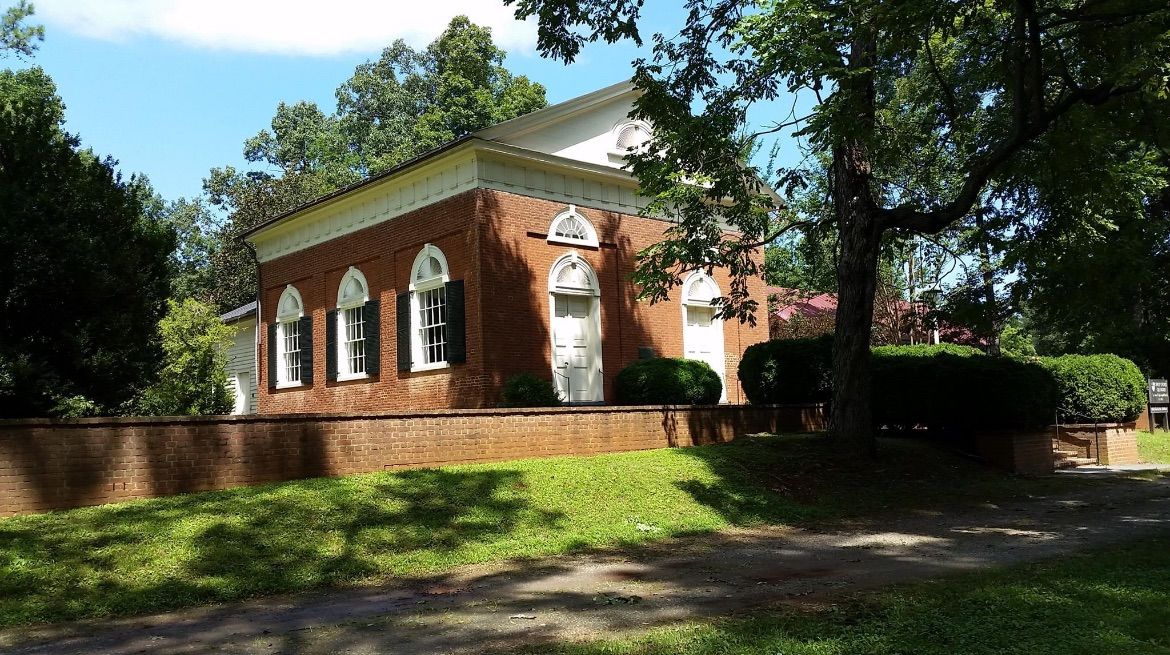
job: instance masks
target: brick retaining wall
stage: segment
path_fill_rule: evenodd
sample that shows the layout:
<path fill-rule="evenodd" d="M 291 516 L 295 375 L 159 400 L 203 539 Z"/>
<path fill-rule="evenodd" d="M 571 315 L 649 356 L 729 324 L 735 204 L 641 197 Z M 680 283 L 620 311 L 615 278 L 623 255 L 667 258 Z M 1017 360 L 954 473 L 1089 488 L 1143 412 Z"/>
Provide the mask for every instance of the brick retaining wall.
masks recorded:
<path fill-rule="evenodd" d="M 976 434 L 976 451 L 988 463 L 998 468 L 1022 474 L 1038 474 L 1049 473 L 1054 470 L 1054 461 L 1052 445 L 1053 433 L 1050 428 L 1031 430 L 987 431 Z"/>
<path fill-rule="evenodd" d="M 220 417 L 0 420 L 0 516 L 19 514 L 303 478 L 344 475 L 392 469 L 563 455 L 580 455 L 723 442 L 745 433 L 822 430 L 826 421 L 821 406 L 724 406 L 704 407 L 602 407 L 457 410 L 371 414 L 311 414 Z"/>
<path fill-rule="evenodd" d="M 1080 457 L 1096 458 L 1101 465 L 1134 464 L 1141 461 L 1138 453 L 1135 422 L 1128 423 L 1072 424 L 1060 426 L 1058 441 L 1063 448 L 1077 451 Z"/>

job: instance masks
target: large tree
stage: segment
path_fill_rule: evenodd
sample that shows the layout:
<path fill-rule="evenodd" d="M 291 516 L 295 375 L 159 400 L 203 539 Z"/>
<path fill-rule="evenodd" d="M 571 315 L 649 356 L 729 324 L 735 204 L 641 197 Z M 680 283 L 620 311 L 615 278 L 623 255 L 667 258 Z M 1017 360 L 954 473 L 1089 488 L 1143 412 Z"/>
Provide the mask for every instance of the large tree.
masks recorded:
<path fill-rule="evenodd" d="M 157 331 L 169 290 L 168 256 L 175 246 L 173 230 L 149 216 L 142 199 L 153 195 L 143 179 L 123 180 L 115 169 L 116 162 L 81 149 L 77 138 L 63 131 L 64 107 L 51 80 L 40 68 L 0 72 L 0 316 L 0 417 L 114 412 L 130 400 L 152 375 L 161 355 Z"/>
<path fill-rule="evenodd" d="M 231 167 L 213 169 L 204 184 L 211 204 L 227 211 L 228 219 L 220 233 L 219 243 L 210 256 L 214 286 L 203 293 L 223 311 L 255 299 L 255 265 L 246 247 L 234 240 L 237 234 L 283 212 L 369 175 L 379 173 L 469 132 L 542 108 L 546 104 L 544 87 L 507 71 L 504 51 L 494 45 L 490 30 L 458 15 L 435 41 L 421 51 L 399 41 L 386 48 L 378 59 L 359 65 L 352 76 L 337 89 L 337 111 L 329 115 L 312 102 L 280 103 L 270 127 L 245 142 L 244 157 L 257 168 L 244 172 Z"/>
<path fill-rule="evenodd" d="M 888 232 L 934 234 L 951 228 L 978 206 L 989 183 L 1058 124 L 1124 139 L 1167 119 L 1166 110 L 1145 113 L 1146 122 L 1114 123 L 1094 109 L 1124 105 L 1140 110 L 1166 98 L 1170 44 L 1170 8 L 1164 0 L 902 0 L 895 2 L 872 0 L 686 0 L 685 25 L 676 37 L 653 36 L 653 58 L 635 62 L 634 81 L 644 91 L 633 112 L 656 126 L 650 147 L 630 159 L 644 190 L 658 199 L 650 209 L 676 217 L 663 243 L 643 253 L 638 275 L 648 297 L 661 299 L 688 269 L 726 265 L 736 279 L 721 311 L 750 318 L 758 303 L 747 296 L 745 278 L 759 273 L 751 254 L 785 229 L 776 207 L 755 181 L 766 177 L 746 162 L 747 143 L 795 129 L 814 153 L 829 160 L 827 183 L 840 242 L 837 269 L 839 300 L 836 321 L 831 432 L 841 451 L 871 453 L 875 445 L 869 389 L 869 346 L 881 245 Z M 505 0 L 516 5 L 518 18 L 538 18 L 538 46 L 545 55 L 571 61 L 587 41 L 633 39 L 640 43 L 641 0 L 576 0 L 569 11 L 557 0 Z M 786 92 L 802 96 L 812 107 L 808 114 L 747 125 L 748 109 L 780 98 Z M 801 184 L 807 172 L 793 169 L 784 175 L 790 183 Z M 730 236 L 719 228 L 722 218 L 740 231 Z"/>

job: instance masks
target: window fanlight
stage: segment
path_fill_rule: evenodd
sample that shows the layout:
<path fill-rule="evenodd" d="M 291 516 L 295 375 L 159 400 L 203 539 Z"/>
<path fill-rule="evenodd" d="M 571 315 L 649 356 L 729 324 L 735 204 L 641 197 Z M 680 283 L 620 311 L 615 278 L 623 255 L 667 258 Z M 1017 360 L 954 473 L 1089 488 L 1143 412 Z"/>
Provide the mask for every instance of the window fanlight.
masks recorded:
<path fill-rule="evenodd" d="M 596 232 L 592 224 L 577 209 L 576 205 L 569 205 L 567 209 L 557 214 L 553 219 L 550 225 L 547 238 L 547 242 L 592 247 L 600 247 Z"/>

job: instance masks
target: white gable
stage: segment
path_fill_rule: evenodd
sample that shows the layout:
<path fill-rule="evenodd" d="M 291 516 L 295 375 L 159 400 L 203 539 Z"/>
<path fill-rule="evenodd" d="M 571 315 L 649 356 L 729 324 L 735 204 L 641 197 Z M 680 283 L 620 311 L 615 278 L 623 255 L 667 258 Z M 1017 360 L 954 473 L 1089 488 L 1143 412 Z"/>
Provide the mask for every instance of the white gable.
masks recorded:
<path fill-rule="evenodd" d="M 649 128 L 645 123 L 633 124 L 629 116 L 638 93 L 630 83 L 621 83 L 480 131 L 475 136 L 534 151 L 613 168 L 621 168 L 625 163 L 626 147 L 619 147 L 619 139 L 626 127 L 625 143 L 636 143 L 645 138 Z"/>

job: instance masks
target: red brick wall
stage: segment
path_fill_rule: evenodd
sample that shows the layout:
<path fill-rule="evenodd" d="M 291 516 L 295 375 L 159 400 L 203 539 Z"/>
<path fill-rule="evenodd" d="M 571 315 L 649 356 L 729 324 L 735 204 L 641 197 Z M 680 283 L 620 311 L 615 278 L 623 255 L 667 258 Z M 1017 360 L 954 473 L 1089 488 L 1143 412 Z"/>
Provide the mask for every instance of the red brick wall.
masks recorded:
<path fill-rule="evenodd" d="M 995 467 L 1021 474 L 1038 474 L 1049 473 L 1054 470 L 1053 439 L 1053 431 L 1049 428 L 1031 430 L 988 431 L 976 435 L 976 449 L 978 454 Z"/>
<path fill-rule="evenodd" d="M 482 342 L 476 319 L 478 291 L 476 232 L 472 229 L 477 200 L 475 192 L 468 192 L 385 222 L 261 264 L 262 299 L 259 413 L 300 413 L 330 411 L 372 411 L 399 408 L 426 409 L 484 407 Z M 451 280 L 465 280 L 467 323 L 467 363 L 437 371 L 404 374 L 396 370 L 395 294 L 406 290 L 413 261 L 426 243 L 433 243 L 444 252 Z M 350 266 L 356 266 L 368 281 L 370 297 L 380 300 L 380 376 L 365 380 L 330 382 L 326 380 L 325 337 L 326 312 L 336 307 L 339 282 Z M 313 317 L 314 382 L 310 386 L 271 390 L 267 381 L 268 326 L 274 319 L 278 300 L 288 283 L 294 285 L 301 294 L 306 314 Z"/>
<path fill-rule="evenodd" d="M 493 407 L 498 402 L 501 384 L 514 373 L 531 372 L 551 380 L 551 349 L 548 277 L 551 265 L 572 248 L 547 242 L 545 234 L 553 217 L 567 206 L 559 203 L 479 188 L 396 218 L 262 264 L 261 270 L 262 299 L 260 413 L 278 413 Z M 639 346 L 652 346 L 662 357 L 683 355 L 680 289 L 672 293 L 673 302 L 655 305 L 635 300 L 636 288 L 628 281 L 638 251 L 660 240 L 665 222 L 582 207 L 578 210 L 592 222 L 599 234 L 601 248 L 575 248 L 598 274 L 601 290 L 601 324 L 605 398 L 613 401 L 612 380 L 621 369 L 637 358 Z M 449 264 L 451 279 L 465 280 L 467 329 L 467 363 L 431 372 L 399 373 L 396 366 L 395 297 L 406 288 L 415 257 L 426 242 L 440 246 Z M 360 268 L 381 305 L 381 375 L 375 379 L 345 382 L 325 381 L 325 315 L 335 306 L 338 282 L 350 265 Z M 300 388 L 270 391 L 267 379 L 267 325 L 274 319 L 277 302 L 287 283 L 296 286 L 313 321 L 314 384 Z M 728 402 L 744 402 L 735 371 L 744 348 L 767 338 L 767 327 L 762 315 L 757 328 L 731 321 L 724 323 Z M 750 292 L 765 308 L 763 280 L 749 282 Z M 727 275 L 717 271 L 716 278 L 724 294 L 730 289 Z"/>
<path fill-rule="evenodd" d="M 1077 450 L 1080 456 L 1097 459 L 1101 465 L 1120 464 L 1135 464 L 1141 461 L 1138 453 L 1135 423 L 1086 424 L 1059 425 L 1058 440 L 1061 447 Z"/>
<path fill-rule="evenodd" d="M 726 441 L 749 432 L 821 430 L 825 421 L 820 407 L 772 407 L 720 406 L 667 408 L 656 407 L 454 410 L 439 412 L 405 412 L 370 415 L 278 415 L 238 417 L 148 418 L 0 421 L 0 516 L 311 477 L 335 476 L 392 469 L 561 455 L 582 455 Z"/>
<path fill-rule="evenodd" d="M 638 347 L 653 347 L 661 357 L 683 356 L 682 289 L 676 288 L 670 294 L 671 302 L 651 303 L 637 300 L 637 288 L 629 281 L 639 251 L 660 241 L 667 224 L 662 221 L 583 207 L 577 209 L 597 230 L 601 248 L 582 248 L 547 242 L 547 231 L 553 217 L 566 208 L 566 204 L 514 194 L 485 190 L 480 216 L 482 257 L 483 323 L 486 347 L 483 360 L 494 390 L 501 381 L 518 372 L 527 371 L 551 379 L 551 354 L 549 273 L 556 260 L 574 249 L 593 269 L 599 278 L 605 400 L 614 402 L 613 379 L 625 366 L 638 359 Z M 744 348 L 767 339 L 765 284 L 762 279 L 749 280 L 750 295 L 760 301 L 759 323 L 754 327 L 734 321 L 724 321 L 725 379 L 728 383 L 727 400 L 732 403 L 747 402 L 738 383 L 737 367 Z M 730 291 L 730 279 L 725 271 L 717 270 L 714 277 L 724 295 Z"/>

